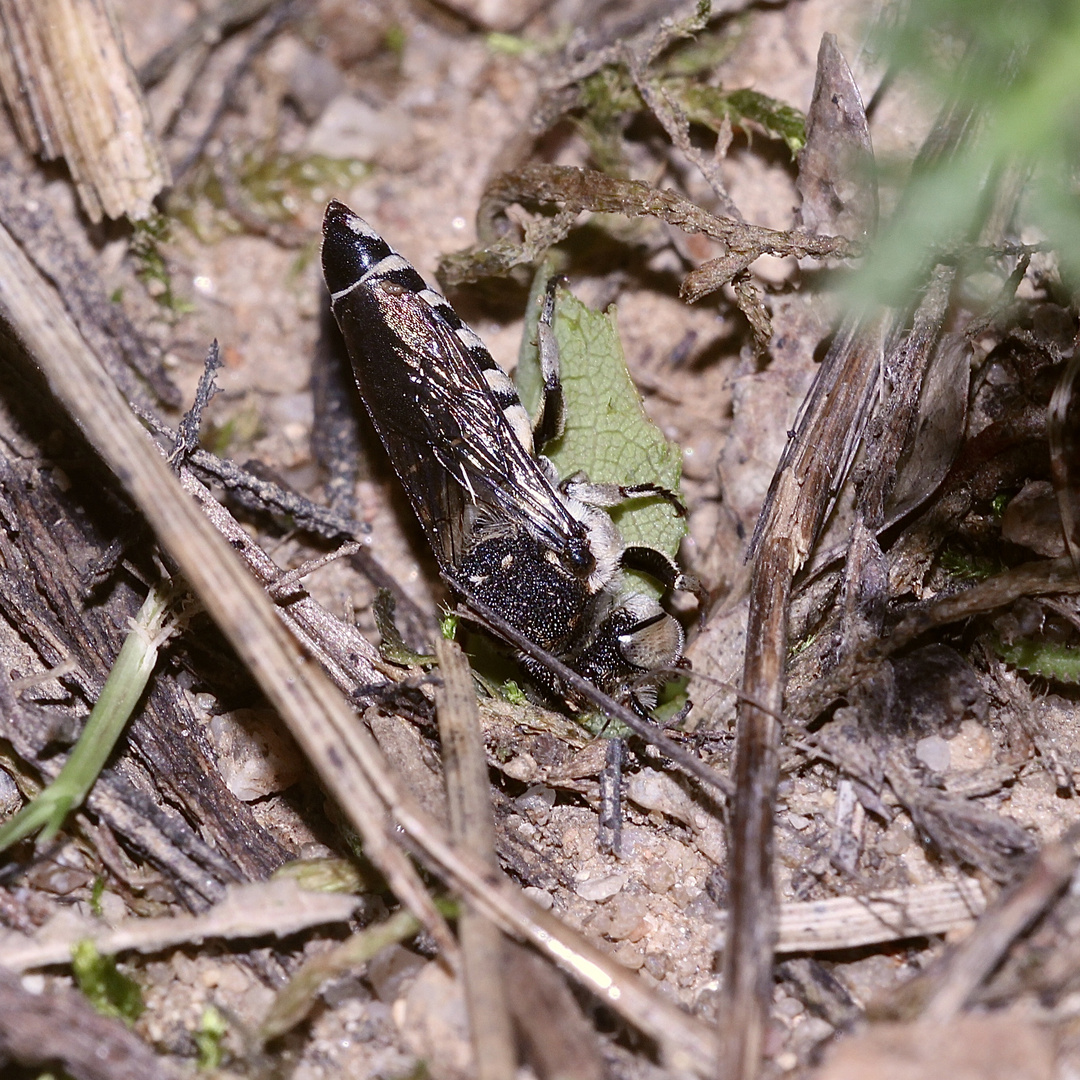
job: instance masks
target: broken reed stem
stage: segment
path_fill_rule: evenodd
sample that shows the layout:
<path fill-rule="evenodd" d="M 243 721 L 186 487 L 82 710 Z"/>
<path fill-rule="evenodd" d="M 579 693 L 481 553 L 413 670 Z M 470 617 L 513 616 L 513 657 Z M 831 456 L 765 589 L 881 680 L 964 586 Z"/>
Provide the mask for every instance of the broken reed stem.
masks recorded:
<path fill-rule="evenodd" d="M 452 839 L 498 872 L 495 844 L 496 837 L 484 743 L 471 668 L 459 645 L 440 636 L 434 642 L 443 686 L 436 692 L 436 700 Z M 513 1080 L 516 1074 L 517 1054 L 504 977 L 506 961 L 502 931 L 472 906 L 467 904 L 458 920 L 466 998 L 468 1006 L 477 1080 Z"/>
<path fill-rule="evenodd" d="M 732 806 L 728 930 L 724 948 L 719 1012 L 719 1080 L 753 1080 L 759 1073 L 771 992 L 773 952 L 776 938 L 777 912 L 773 881 L 773 814 L 778 779 L 779 715 L 783 704 L 784 664 L 787 652 L 788 604 L 795 554 L 790 540 L 779 537 L 766 542 L 753 571 L 742 697 L 738 709 L 735 772 L 736 788 Z"/>

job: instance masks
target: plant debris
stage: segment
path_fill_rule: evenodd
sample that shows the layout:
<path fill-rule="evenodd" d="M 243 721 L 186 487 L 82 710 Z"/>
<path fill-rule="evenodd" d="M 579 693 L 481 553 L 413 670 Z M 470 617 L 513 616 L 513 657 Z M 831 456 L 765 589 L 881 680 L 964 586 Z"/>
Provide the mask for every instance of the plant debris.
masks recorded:
<path fill-rule="evenodd" d="M 0 1056 L 15 1066 L 96 1078 L 175 1076 L 198 1067 L 327 1076 L 508 1077 L 526 1063 L 539 1075 L 760 1077 L 934 1075 L 1050 1077 L 1078 1068 L 1071 1006 L 1080 977 L 1075 889 L 1080 763 L 1080 578 L 1075 159 L 1075 4 L 991 5 L 973 25 L 958 0 L 918 0 L 900 22 L 868 31 L 857 2 L 542 7 L 513 0 L 434 6 L 230 1 L 197 15 L 140 0 L 116 0 L 112 84 L 136 95 L 134 149 L 155 151 L 124 211 L 70 153 L 70 177 L 37 161 L 20 98 L 0 128 L 0 369 L 0 825 L 19 817 L 75 761 L 143 601 L 167 577 L 176 624 L 90 790 L 49 817 L 47 837 L 13 841 L 0 866 Z M 661 598 L 687 631 L 686 667 L 654 724 L 552 664 L 585 713 L 539 694 L 516 652 L 552 663 L 483 608 L 456 611 L 355 400 L 318 276 L 318 225 L 329 199 L 348 201 L 450 298 L 529 398 L 541 398 L 533 300 L 556 272 L 568 426 L 551 450 L 559 476 L 617 465 L 680 496 L 635 502 L 619 520 L 627 541 L 673 552 L 702 589 Z M 631 733 L 614 788 L 610 735 L 620 719 Z M 66 99 L 59 81 L 52 123 L 93 104 Z M 467 632 L 474 674 L 447 638 Z"/>

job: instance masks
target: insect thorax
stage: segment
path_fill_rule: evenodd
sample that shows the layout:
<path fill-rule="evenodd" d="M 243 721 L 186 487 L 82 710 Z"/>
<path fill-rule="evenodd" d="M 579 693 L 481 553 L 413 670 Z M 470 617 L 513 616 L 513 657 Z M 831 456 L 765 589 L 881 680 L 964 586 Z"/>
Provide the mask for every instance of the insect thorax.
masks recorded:
<path fill-rule="evenodd" d="M 480 539 L 470 547 L 459 568 L 460 577 L 477 598 L 498 612 L 516 628 L 547 651 L 560 655 L 570 652 L 588 627 L 593 624 L 596 600 L 580 570 L 568 565 L 551 549 L 523 530 L 517 529 Z"/>

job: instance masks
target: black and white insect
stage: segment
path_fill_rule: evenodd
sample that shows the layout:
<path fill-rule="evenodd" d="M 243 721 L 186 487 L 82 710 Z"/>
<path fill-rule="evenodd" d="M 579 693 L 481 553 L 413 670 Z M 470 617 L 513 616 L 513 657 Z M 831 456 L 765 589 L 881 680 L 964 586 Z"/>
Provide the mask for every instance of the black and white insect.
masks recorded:
<path fill-rule="evenodd" d="M 693 587 L 666 555 L 647 547 L 626 547 L 606 509 L 628 498 L 660 495 L 681 508 L 674 496 L 652 484 L 625 487 L 590 483 L 581 473 L 562 480 L 536 447 L 561 433 L 562 395 L 551 323 L 554 300 L 549 291 L 539 333 L 545 392 L 540 414 L 532 425 L 509 378 L 496 364 L 481 340 L 409 263 L 345 205 L 332 201 L 325 214 L 322 259 L 333 312 L 343 334 L 361 397 L 446 578 L 457 591 L 490 607 L 523 635 L 644 717 L 653 706 L 665 671 L 681 662 L 684 640 L 681 625 L 650 596 L 622 593 L 622 568 L 642 570 L 668 588 Z M 535 680 L 549 693 L 562 690 L 533 662 L 523 661 Z"/>

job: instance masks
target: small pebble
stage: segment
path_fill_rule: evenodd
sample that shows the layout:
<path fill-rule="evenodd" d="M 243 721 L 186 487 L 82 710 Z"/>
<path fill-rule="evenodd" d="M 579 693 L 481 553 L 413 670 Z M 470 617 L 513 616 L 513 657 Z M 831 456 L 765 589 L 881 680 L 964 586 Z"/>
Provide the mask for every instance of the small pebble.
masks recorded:
<path fill-rule="evenodd" d="M 911 826 L 905 821 L 901 819 L 897 819 L 890 824 L 881 841 L 880 845 L 883 852 L 889 855 L 898 856 L 904 853 L 910 847 L 912 840 Z"/>
<path fill-rule="evenodd" d="M 585 900 L 596 901 L 607 899 L 621 891 L 626 883 L 626 876 L 621 874 L 609 874 L 579 882 L 575 887 L 576 893 Z"/>
<path fill-rule="evenodd" d="M 543 785 L 533 785 L 515 800 L 518 808 L 530 818 L 536 825 L 545 825 L 549 819 L 556 797 L 555 791 L 551 788 Z"/>
<path fill-rule="evenodd" d="M 915 749 L 915 756 L 922 764 L 935 773 L 943 773 L 948 770 L 951 758 L 951 749 L 949 743 L 939 736 L 934 735 L 918 740 Z"/>
<path fill-rule="evenodd" d="M 606 934 L 613 939 L 619 941 L 627 939 L 640 940 L 642 924 L 646 909 L 646 905 L 642 899 L 637 897 L 625 896 L 612 901 L 611 924 Z"/>
<path fill-rule="evenodd" d="M 984 768 L 992 763 L 995 750 L 993 738 L 985 726 L 973 720 L 966 720 L 961 723 L 958 735 L 950 741 L 950 762 L 952 767 L 959 771 L 969 772 Z"/>
<path fill-rule="evenodd" d="M 666 954 L 657 952 L 647 953 L 645 958 L 644 965 L 645 970 L 654 978 L 658 981 L 662 980 L 671 967 L 670 961 Z"/>
<path fill-rule="evenodd" d="M 621 965 L 631 970 L 638 971 L 644 964 L 645 958 L 641 951 L 631 943 L 625 941 L 618 944 L 612 954 Z"/>
<path fill-rule="evenodd" d="M 669 862 L 657 859 L 649 864 L 644 875 L 644 885 L 654 894 L 661 895 L 670 891 L 676 883 L 677 875 L 675 867 Z"/>
<path fill-rule="evenodd" d="M 793 1019 L 804 1012 L 804 1007 L 802 1002 L 793 997 L 783 995 L 779 1000 L 775 1002 L 773 1008 L 774 1012 L 789 1020 Z"/>
<path fill-rule="evenodd" d="M 523 890 L 524 894 L 540 907 L 545 910 L 549 910 L 553 907 L 554 899 L 550 892 L 532 886 L 528 886 Z"/>

